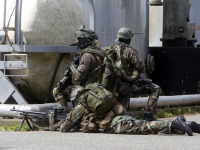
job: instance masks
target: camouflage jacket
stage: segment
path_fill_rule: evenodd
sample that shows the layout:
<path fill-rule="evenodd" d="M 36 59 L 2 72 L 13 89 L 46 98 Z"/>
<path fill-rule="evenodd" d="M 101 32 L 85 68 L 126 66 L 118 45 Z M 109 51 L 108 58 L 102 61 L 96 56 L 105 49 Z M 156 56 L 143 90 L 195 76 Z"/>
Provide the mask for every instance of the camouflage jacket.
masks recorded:
<path fill-rule="evenodd" d="M 100 51 L 96 50 L 91 47 L 89 47 L 87 48 L 82 50 L 81 54 L 80 55 L 80 59 L 79 64 L 76 71 L 72 73 L 75 79 L 76 80 L 82 82 L 79 84 L 84 85 L 88 85 L 86 84 L 97 82 L 99 78 L 102 71 L 102 67 L 101 66 L 103 62 L 103 56 Z"/>
<path fill-rule="evenodd" d="M 138 56 L 138 52 L 130 46 L 124 43 L 120 42 L 116 45 L 115 50 L 116 54 L 117 54 L 115 58 L 115 61 L 118 63 L 122 63 L 120 64 L 122 68 L 126 73 L 128 76 L 132 75 L 132 73 L 136 70 L 140 73 L 144 73 L 146 69 L 146 67 L 144 63 L 142 61 Z"/>

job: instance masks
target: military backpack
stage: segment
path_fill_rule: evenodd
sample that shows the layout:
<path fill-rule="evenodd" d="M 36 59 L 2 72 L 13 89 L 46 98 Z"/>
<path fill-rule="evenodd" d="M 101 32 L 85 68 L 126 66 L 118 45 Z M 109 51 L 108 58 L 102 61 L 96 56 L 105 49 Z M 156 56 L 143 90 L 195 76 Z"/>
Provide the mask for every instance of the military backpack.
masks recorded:
<path fill-rule="evenodd" d="M 103 63 L 105 64 L 102 72 L 101 78 L 99 82 L 99 84 L 106 88 L 108 90 L 112 92 L 115 92 L 116 87 L 119 82 L 121 75 L 121 70 L 117 65 L 114 60 L 115 54 L 115 50 L 113 46 L 108 46 L 110 47 L 104 47 L 103 49 L 106 54 L 107 57 L 104 57 Z"/>

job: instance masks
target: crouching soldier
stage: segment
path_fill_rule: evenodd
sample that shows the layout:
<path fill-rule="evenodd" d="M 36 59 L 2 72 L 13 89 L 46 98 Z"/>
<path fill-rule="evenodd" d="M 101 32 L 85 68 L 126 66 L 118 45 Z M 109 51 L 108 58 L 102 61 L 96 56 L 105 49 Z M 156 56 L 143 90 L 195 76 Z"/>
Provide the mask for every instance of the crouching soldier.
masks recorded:
<path fill-rule="evenodd" d="M 63 106 L 67 113 L 67 111 L 68 107 L 66 102 L 70 101 L 71 96 L 71 92 L 76 88 L 89 86 L 89 85 L 98 81 L 102 70 L 102 63 L 104 55 L 103 56 L 102 52 L 96 49 L 96 45 L 100 45 L 97 40 L 98 38 L 94 31 L 90 30 L 92 29 L 87 29 L 83 26 L 81 26 L 81 28 L 74 34 L 77 38 L 77 44 L 76 42 L 77 47 L 82 50 L 81 51 L 80 56 L 75 58 L 68 66 L 69 66 L 70 73 L 67 72 L 63 79 L 61 80 L 59 84 L 59 89 L 58 87 L 54 88 L 53 93 L 55 100 L 58 104 L 58 106 Z M 60 121 L 54 125 L 54 128 L 59 128 L 61 123 L 64 121 Z"/>
<path fill-rule="evenodd" d="M 106 118 L 108 112 L 117 104 L 118 104 L 114 94 L 107 90 L 103 87 L 94 83 L 95 84 L 90 84 L 90 86 L 89 87 L 81 88 L 77 90 L 74 90 L 71 95 L 75 99 L 77 103 L 76 105 L 70 112 L 67 116 L 65 122 L 61 125 L 60 130 L 62 132 L 67 132 L 69 131 L 78 124 L 80 124 L 85 132 L 89 132 L 87 131 L 93 132 L 97 132 L 100 127 L 101 127 L 99 123 L 99 125 L 97 125 L 99 121 L 105 118 Z M 109 125 L 112 120 L 116 115 L 112 114 L 112 116 L 106 125 L 102 125 L 102 126 L 106 126 L 106 130 L 108 131 Z M 90 128 L 92 125 L 92 129 L 90 129 L 86 130 L 86 126 Z"/>
<path fill-rule="evenodd" d="M 135 94 L 148 94 L 149 96 L 145 114 L 143 119 L 148 121 L 152 121 L 157 119 L 152 115 L 156 113 L 156 110 L 157 102 L 161 92 L 161 90 L 159 86 L 151 82 L 151 80 L 145 78 L 141 78 L 140 75 L 145 72 L 146 68 L 145 64 L 142 61 L 139 57 L 137 51 L 133 48 L 130 45 L 133 35 L 132 31 L 129 28 L 123 27 L 118 31 L 116 40 L 117 44 L 114 49 L 115 49 L 116 54 L 115 59 L 116 64 L 122 69 L 122 81 L 117 90 L 119 94 L 119 98 L 121 103 L 125 104 L 128 102 L 125 102 L 131 98 L 129 97 Z"/>

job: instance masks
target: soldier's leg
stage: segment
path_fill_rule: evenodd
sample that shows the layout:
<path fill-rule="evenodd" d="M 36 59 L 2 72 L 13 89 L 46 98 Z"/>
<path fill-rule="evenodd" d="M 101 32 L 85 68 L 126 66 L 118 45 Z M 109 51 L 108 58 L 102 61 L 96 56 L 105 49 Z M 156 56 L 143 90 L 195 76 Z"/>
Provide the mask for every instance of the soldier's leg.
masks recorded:
<path fill-rule="evenodd" d="M 157 134 L 158 132 L 160 133 L 171 134 L 171 125 L 172 121 L 165 120 L 161 121 L 149 121 L 151 122 L 147 121 L 143 120 L 144 121 L 136 120 L 135 122 L 135 126 L 129 131 L 129 129 L 126 134 L 131 134 L 132 131 L 135 134 Z"/>
<path fill-rule="evenodd" d="M 53 93 L 54 98 L 57 103 L 58 108 L 59 107 L 63 107 L 65 112 L 68 113 L 66 112 L 70 110 L 68 110 L 68 106 L 67 102 L 70 102 L 70 95 L 73 89 L 77 87 L 74 85 L 70 85 L 72 86 L 69 86 L 62 91 L 63 92 L 57 93 L 56 88 L 54 88 Z M 60 126 L 64 121 L 65 120 L 61 120 L 57 122 L 53 125 L 54 129 L 60 128 Z"/>
<path fill-rule="evenodd" d="M 172 121 L 167 120 L 161 121 L 151 121 L 151 122 L 143 120 L 138 120 L 133 118 L 129 116 L 118 116 L 113 119 L 111 126 L 110 133 L 121 134 L 157 134 L 158 132 L 167 133 L 165 134 L 170 134 L 171 132 L 171 125 Z"/>
<path fill-rule="evenodd" d="M 120 102 L 125 108 L 129 108 L 128 107 L 130 99 L 130 97 L 133 92 L 131 85 L 131 84 L 125 82 L 121 82 L 116 91 L 118 94 L 117 98 L 118 102 Z"/>
<path fill-rule="evenodd" d="M 114 118 L 112 122 L 110 133 L 130 134 L 152 134 L 163 133 L 168 134 L 177 133 L 176 130 L 183 131 L 183 134 L 185 131 L 188 135 L 192 135 L 192 131 L 190 127 L 186 123 L 186 121 L 184 117 L 182 116 L 177 117 L 175 120 L 167 120 L 153 121 L 137 120 L 130 117 L 119 116 L 115 118 Z"/>
<path fill-rule="evenodd" d="M 157 119 L 153 117 L 153 114 L 157 113 L 156 112 L 157 102 L 161 92 L 161 88 L 157 85 L 152 83 L 150 86 L 147 87 L 150 88 L 146 90 L 147 92 L 148 95 L 149 93 L 148 103 L 147 101 L 146 111 L 144 116 L 144 120 L 151 121 L 156 120 Z"/>
<path fill-rule="evenodd" d="M 68 132 L 78 123 L 80 122 L 78 121 L 82 119 L 80 118 L 82 118 L 85 113 L 86 115 L 87 109 L 86 111 L 85 107 L 80 104 L 78 105 L 69 112 L 71 113 L 68 113 L 66 118 L 65 122 L 61 124 L 60 131 L 63 132 Z"/>

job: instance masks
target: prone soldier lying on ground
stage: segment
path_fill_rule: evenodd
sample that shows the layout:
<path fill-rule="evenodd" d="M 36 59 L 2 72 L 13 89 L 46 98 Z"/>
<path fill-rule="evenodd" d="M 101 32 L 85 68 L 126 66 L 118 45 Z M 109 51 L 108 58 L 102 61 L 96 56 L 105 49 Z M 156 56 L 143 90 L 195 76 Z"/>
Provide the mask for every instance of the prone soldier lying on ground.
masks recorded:
<path fill-rule="evenodd" d="M 81 126 L 83 132 L 97 132 L 103 128 L 106 133 L 123 134 L 156 134 L 160 133 L 169 134 L 185 134 L 185 132 L 192 137 L 193 133 L 192 132 L 196 133 L 200 133 L 200 125 L 193 121 L 192 121 L 187 124 L 184 116 L 180 116 L 174 120 L 164 120 L 150 121 L 140 120 L 137 118 L 133 118 L 130 116 L 126 115 L 127 113 L 125 108 L 115 100 L 114 97 L 110 97 L 107 103 L 105 103 L 109 105 L 102 105 L 102 103 L 98 104 L 99 108 L 87 109 L 90 107 L 79 104 L 68 114 L 66 121 L 62 124 L 61 128 L 61 132 L 68 132 L 77 125 Z M 20 130 L 25 120 L 26 120 L 30 130 L 34 130 L 29 121 L 34 122 L 28 117 L 35 117 L 41 119 L 49 119 L 50 126 L 50 130 L 53 130 L 52 121 L 66 118 L 66 115 L 61 108 L 56 108 L 52 110 L 48 110 L 45 112 L 39 112 L 25 111 L 17 110 L 14 108 L 10 111 L 17 111 L 22 113 L 20 114 L 25 116 L 24 117 L 18 131 Z M 104 106 L 105 110 L 110 110 L 109 112 L 101 111 Z M 89 99 L 91 100 L 91 94 Z"/>
<path fill-rule="evenodd" d="M 83 88 L 75 91 L 74 96 L 77 102 L 77 104 L 70 112 L 67 116 L 65 122 L 61 124 L 60 131 L 63 132 L 67 132 L 71 131 L 71 129 L 77 125 L 81 126 L 83 132 L 98 132 L 102 128 L 106 133 L 125 134 L 156 134 L 160 133 L 169 134 L 183 134 L 187 133 L 189 136 L 193 136 L 193 132 L 200 133 L 200 125 L 193 121 L 187 124 L 184 116 L 180 116 L 173 120 L 157 120 L 152 121 L 140 120 L 127 115 L 127 111 L 117 100 L 115 95 L 100 85 L 95 83 L 91 84 L 90 88 Z"/>
<path fill-rule="evenodd" d="M 90 109 L 90 107 L 89 107 L 83 103 L 79 103 L 67 116 L 66 120 L 65 121 L 61 126 L 60 132 L 69 132 L 74 126 L 79 125 L 81 126 L 83 132 L 96 132 L 100 131 L 98 130 L 103 128 L 106 133 L 121 134 L 157 134 L 161 133 L 166 134 L 183 134 L 187 133 L 189 136 L 193 136 L 193 132 L 198 133 L 200 133 L 200 125 L 193 121 L 187 124 L 186 121 L 185 117 L 181 115 L 174 120 L 160 120 L 152 121 L 140 120 L 136 118 L 132 118 L 131 116 L 127 115 L 127 111 L 126 110 L 122 105 L 117 102 L 116 104 L 112 103 L 113 107 L 107 113 L 103 114 L 102 113 L 98 114 Z M 113 96 L 111 101 L 115 102 L 113 100 Z"/>

